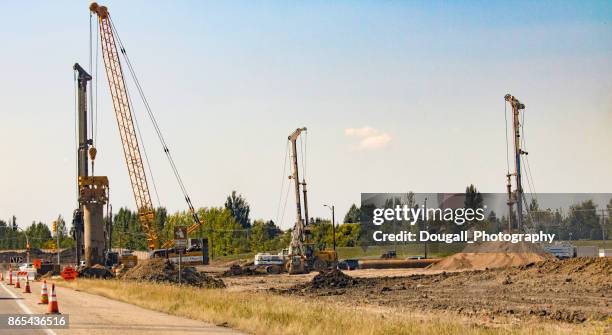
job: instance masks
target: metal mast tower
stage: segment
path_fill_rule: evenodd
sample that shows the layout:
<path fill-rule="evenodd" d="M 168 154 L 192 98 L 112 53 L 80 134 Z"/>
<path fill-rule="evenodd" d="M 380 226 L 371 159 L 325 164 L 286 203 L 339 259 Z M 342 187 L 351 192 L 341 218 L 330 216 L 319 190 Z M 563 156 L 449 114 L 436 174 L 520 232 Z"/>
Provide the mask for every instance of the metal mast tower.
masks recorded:
<path fill-rule="evenodd" d="M 516 203 L 517 221 L 517 228 L 520 232 L 523 226 L 523 193 L 521 168 L 521 155 L 528 153 L 521 149 L 520 136 L 520 112 L 524 112 L 525 105 L 522 103 L 515 97 L 507 93 L 504 98 L 511 105 L 513 118 L 512 119 L 514 139 L 515 172 L 511 175 L 515 175 L 516 189 L 513 193 L 511 190 L 510 174 L 506 177 L 508 177 L 509 205 Z"/>

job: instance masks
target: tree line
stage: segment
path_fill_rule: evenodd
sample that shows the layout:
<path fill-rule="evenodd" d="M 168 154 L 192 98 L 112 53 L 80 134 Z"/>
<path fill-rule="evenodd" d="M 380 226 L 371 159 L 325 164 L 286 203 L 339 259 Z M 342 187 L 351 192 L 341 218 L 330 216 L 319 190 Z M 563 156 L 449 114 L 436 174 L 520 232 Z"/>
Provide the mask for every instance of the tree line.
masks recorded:
<path fill-rule="evenodd" d="M 250 216 L 250 205 L 243 196 L 234 191 L 227 197 L 223 206 L 198 208 L 198 213 L 202 226 L 188 237 L 193 238 L 208 238 L 211 255 L 224 256 L 248 253 L 269 251 L 274 252 L 288 247 L 291 236 L 291 229 L 283 230 L 273 221 L 260 219 L 252 220 Z M 527 208 L 524 220 L 531 226 L 548 233 L 555 233 L 560 240 L 581 239 L 612 239 L 612 229 L 610 217 L 612 211 L 612 198 L 603 211 L 590 200 L 571 206 L 567 214 L 559 210 L 541 209 L 536 199 L 532 199 Z M 59 233 L 60 248 L 71 248 L 75 246 L 74 227 L 68 229 L 65 220 L 60 216 L 57 221 L 57 232 L 52 232 L 44 222 L 33 222 L 23 231 L 17 226 L 17 219 L 14 215 L 8 221 L 0 220 L 0 249 L 25 249 L 27 233 L 31 248 L 53 249 Z M 355 247 L 365 242 L 360 237 L 368 236 L 372 229 L 386 229 L 388 233 L 397 230 L 419 230 L 428 229 L 433 232 L 455 232 L 460 228 L 451 223 L 419 222 L 414 227 L 401 223 L 379 227 L 363 224 L 373 209 L 367 206 L 361 208 L 353 204 L 344 216 L 343 223 L 336 226 L 335 240 L 338 247 Z M 139 221 L 137 212 L 122 207 L 111 217 L 112 227 L 112 247 L 135 250 L 147 250 L 146 236 Z M 173 238 L 174 226 L 189 226 L 193 224 L 193 219 L 189 212 L 182 211 L 169 214 L 165 208 L 160 207 L 155 210 L 154 227 L 158 233 L 160 244 Z M 330 220 L 321 218 L 311 218 L 308 226 L 311 233 L 310 241 L 318 248 L 331 247 L 334 239 L 333 228 Z M 504 217 L 499 218 L 495 212 L 491 212 L 487 218 L 473 227 L 494 233 L 507 230 L 508 219 Z M 478 208 L 482 206 L 483 198 L 475 186 L 471 185 L 466 188 L 465 208 Z M 388 199 L 388 208 L 406 201 L 409 206 L 418 206 L 414 201 L 414 194 L 408 193 L 407 199 Z M 511 213 L 511 221 L 516 223 L 515 213 Z M 602 215 L 606 217 L 602 227 Z"/>
<path fill-rule="evenodd" d="M 291 237 L 291 229 L 283 230 L 272 220 L 257 219 L 253 221 L 250 215 L 250 206 L 246 199 L 234 190 L 227 197 L 223 206 L 198 208 L 197 213 L 202 223 L 199 229 L 190 234 L 189 238 L 208 238 L 210 253 L 215 256 L 223 256 L 266 251 L 275 252 L 288 247 Z M 145 234 L 139 222 L 137 213 L 127 208 L 122 208 L 113 216 L 112 225 L 112 243 L 113 247 L 135 250 L 146 250 L 147 246 Z M 155 210 L 155 220 L 154 225 L 161 243 L 173 239 L 174 226 L 191 226 L 194 222 L 190 212 L 182 211 L 169 214 L 165 208 L 160 207 Z M 346 246 L 356 246 L 359 233 L 359 217 L 354 215 L 357 207 L 353 205 L 347 214 L 348 221 L 336 227 L 336 245 L 341 247 Z M 330 220 L 319 218 L 311 218 L 309 224 L 311 235 L 310 242 L 319 248 L 331 247 L 334 239 L 333 228 Z"/>

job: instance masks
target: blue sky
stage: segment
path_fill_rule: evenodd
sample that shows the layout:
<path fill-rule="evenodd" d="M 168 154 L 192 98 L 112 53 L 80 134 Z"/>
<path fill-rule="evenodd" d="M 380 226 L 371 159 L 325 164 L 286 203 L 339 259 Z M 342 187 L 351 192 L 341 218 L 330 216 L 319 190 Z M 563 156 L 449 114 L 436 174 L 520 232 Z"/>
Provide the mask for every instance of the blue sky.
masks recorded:
<path fill-rule="evenodd" d="M 286 136 L 299 125 L 309 127 L 307 167 L 311 215 L 329 216 L 322 203 L 335 203 L 341 218 L 352 202 L 358 203 L 361 192 L 461 192 L 471 182 L 485 192 L 503 192 L 506 169 L 503 96 L 510 92 L 527 104 L 525 131 L 534 183 L 537 192 L 611 192 L 612 85 L 612 3 L 567 1 L 509 2 L 317 1 L 311 2 L 251 1 L 212 2 L 105 1 L 134 65 L 192 197 L 197 206 L 220 206 L 232 188 L 246 196 L 255 218 L 275 219 L 278 208 Z M 74 88 L 72 66 L 75 60 L 88 67 L 89 15 L 85 1 L 3 3 L 0 13 L 0 39 L 3 43 L 0 66 L 1 123 L 0 219 L 15 214 L 23 226 L 33 220 L 50 221 L 60 213 L 68 218 L 75 205 L 74 172 Z M 96 173 L 110 176 L 112 206 L 134 206 L 106 82 L 100 68 Z M 140 121 L 162 204 L 172 211 L 186 208 L 141 105 L 137 104 L 134 112 Z M 282 228 L 291 226 L 295 216 L 288 205 Z"/>

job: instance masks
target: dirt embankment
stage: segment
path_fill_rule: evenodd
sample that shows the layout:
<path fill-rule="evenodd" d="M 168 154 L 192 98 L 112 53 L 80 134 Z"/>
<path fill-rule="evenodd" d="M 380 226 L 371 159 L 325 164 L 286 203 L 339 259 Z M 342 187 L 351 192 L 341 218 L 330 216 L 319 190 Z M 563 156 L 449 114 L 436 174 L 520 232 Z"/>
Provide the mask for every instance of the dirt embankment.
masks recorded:
<path fill-rule="evenodd" d="M 298 295 L 322 299 L 328 299 L 349 305 L 376 306 L 387 308 L 409 308 L 415 310 L 445 311 L 467 316 L 487 319 L 506 318 L 516 319 L 537 318 L 576 323 L 581 323 L 589 319 L 603 320 L 612 316 L 612 258 L 577 258 L 563 261 L 549 259 L 535 263 L 530 263 L 517 267 L 425 275 L 415 275 L 407 277 L 367 278 L 352 278 L 347 282 L 344 274 L 332 273 L 316 276 L 310 283 L 297 285 L 289 289 L 278 291 L 282 294 Z"/>
<path fill-rule="evenodd" d="M 156 258 L 156 259 L 144 260 L 138 263 L 134 268 L 130 269 L 121 275 L 121 279 L 130 280 L 175 283 L 179 283 L 179 275 L 178 266 L 168 260 Z M 193 286 L 209 288 L 224 288 L 225 285 L 223 281 L 197 271 L 194 267 L 186 266 L 181 269 L 181 283 Z"/>
<path fill-rule="evenodd" d="M 498 242 L 483 242 L 485 243 L 468 244 L 462 252 L 450 256 L 443 259 L 429 268 L 433 270 L 442 270 L 446 271 L 457 270 L 481 270 L 495 268 L 503 268 L 523 265 L 547 260 L 553 257 L 546 253 L 536 244 L 524 242 L 520 243 Z"/>

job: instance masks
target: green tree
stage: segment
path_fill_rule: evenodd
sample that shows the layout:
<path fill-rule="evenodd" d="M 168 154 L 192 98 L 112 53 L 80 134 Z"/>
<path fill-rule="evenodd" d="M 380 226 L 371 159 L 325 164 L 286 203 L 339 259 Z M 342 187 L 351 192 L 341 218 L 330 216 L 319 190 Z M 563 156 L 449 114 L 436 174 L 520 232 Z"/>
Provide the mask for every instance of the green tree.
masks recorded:
<path fill-rule="evenodd" d="M 50 230 L 48 226 L 41 222 L 35 223 L 37 222 L 32 222 L 32 224 L 26 228 L 25 232 L 28 236 L 30 243 L 31 248 L 42 248 L 43 244 L 47 241 L 52 239 L 52 235 Z"/>
<path fill-rule="evenodd" d="M 225 208 L 229 210 L 232 215 L 240 225 L 244 228 L 250 228 L 251 224 L 249 216 L 250 212 L 250 207 L 248 203 L 241 194 L 238 194 L 234 189 L 227 198 L 225 204 Z"/>
<path fill-rule="evenodd" d="M 361 216 L 360 209 L 354 204 L 352 204 L 345 216 L 343 222 L 346 223 L 359 223 L 360 221 L 360 214 Z"/>
<path fill-rule="evenodd" d="M 272 251 L 279 248 L 279 237 L 282 233 L 281 229 L 275 225 L 273 221 L 255 220 L 250 230 L 249 234 L 250 250 L 254 252 Z"/>
<path fill-rule="evenodd" d="M 357 223 L 345 223 L 338 226 L 336 230 L 336 242 L 338 247 L 356 247 L 359 239 L 361 225 Z"/>
<path fill-rule="evenodd" d="M 148 248 L 146 236 L 138 219 L 138 213 L 132 211 L 127 208 L 120 208 L 118 212 L 114 216 L 113 221 L 112 238 L 113 246 L 123 248 L 134 250 L 147 250 Z"/>
<path fill-rule="evenodd" d="M 465 203 L 465 208 L 470 208 L 475 210 L 479 208 L 482 208 L 483 204 L 483 199 L 481 194 L 473 184 L 470 184 L 466 189 L 465 194 L 465 198 L 464 205 Z"/>
<path fill-rule="evenodd" d="M 475 211 L 480 208 L 483 208 L 483 198 L 481 194 L 473 184 L 470 184 L 466 189 L 465 194 L 465 198 L 464 205 L 467 210 L 469 208 Z M 476 225 L 480 226 L 478 228 L 482 229 L 481 225 L 477 224 L 480 222 L 473 220 L 472 221 L 466 222 L 466 226 L 471 226 Z"/>
<path fill-rule="evenodd" d="M 201 208 L 198 212 L 201 219 L 204 225 L 203 230 L 209 240 L 209 245 L 214 253 L 214 255 L 223 256 L 247 252 L 249 249 L 246 231 L 227 208 L 214 208 Z"/>
<path fill-rule="evenodd" d="M 570 212 L 566 224 L 568 232 L 572 234 L 572 239 L 589 239 L 593 237 L 601 239 L 601 229 L 598 216 L 596 212 L 596 205 L 592 200 L 588 200 L 576 205 L 570 206 Z M 592 230 L 598 230 L 599 232 L 592 233 Z"/>

